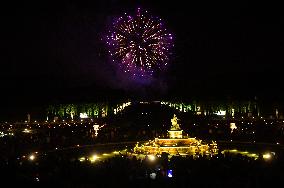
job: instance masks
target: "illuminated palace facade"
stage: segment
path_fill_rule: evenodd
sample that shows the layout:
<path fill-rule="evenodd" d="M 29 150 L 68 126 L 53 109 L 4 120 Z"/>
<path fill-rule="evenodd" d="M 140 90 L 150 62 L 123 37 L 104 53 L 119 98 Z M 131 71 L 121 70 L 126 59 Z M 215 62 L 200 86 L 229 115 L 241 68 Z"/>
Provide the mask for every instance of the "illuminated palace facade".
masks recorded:
<path fill-rule="evenodd" d="M 156 155 L 158 154 L 162 154 L 163 152 L 167 153 L 171 155 L 195 155 L 199 154 L 204 155 L 212 155 L 217 154 L 218 150 L 216 142 L 212 141 L 212 143 L 208 144 L 205 143 L 200 140 L 195 138 L 191 138 L 183 135 L 183 130 L 181 130 L 177 122 L 178 118 L 174 115 L 173 119 L 171 120 L 172 124 L 172 126 L 170 130 L 168 130 L 168 138 L 155 138 L 154 140 L 150 140 L 149 142 L 139 145 L 139 143 L 137 143 L 134 149 L 134 153 L 139 154 L 146 154 L 144 155 L 152 154 Z"/>

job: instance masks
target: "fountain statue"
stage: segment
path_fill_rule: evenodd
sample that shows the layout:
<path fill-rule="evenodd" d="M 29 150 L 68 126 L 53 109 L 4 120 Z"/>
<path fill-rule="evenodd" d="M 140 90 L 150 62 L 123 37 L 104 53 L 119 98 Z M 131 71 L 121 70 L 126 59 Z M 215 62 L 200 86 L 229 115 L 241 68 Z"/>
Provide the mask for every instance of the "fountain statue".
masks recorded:
<path fill-rule="evenodd" d="M 170 129 L 171 130 L 181 130 L 179 126 L 178 121 L 179 120 L 175 114 L 174 115 L 174 116 L 171 120 L 172 125 Z"/>

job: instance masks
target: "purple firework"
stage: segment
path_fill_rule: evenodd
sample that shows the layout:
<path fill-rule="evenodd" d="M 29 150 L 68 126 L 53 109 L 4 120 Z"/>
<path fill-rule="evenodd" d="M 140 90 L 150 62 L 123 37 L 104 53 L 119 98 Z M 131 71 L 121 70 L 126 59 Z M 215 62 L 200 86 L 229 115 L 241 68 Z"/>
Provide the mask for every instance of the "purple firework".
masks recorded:
<path fill-rule="evenodd" d="M 128 72 L 132 74 L 137 76 L 141 76 L 152 75 L 156 69 L 161 69 L 166 66 L 169 61 L 170 52 L 173 46 L 173 39 L 171 34 L 166 30 L 161 22 L 161 19 L 154 17 L 148 15 L 147 11 L 143 11 L 138 7 L 136 14 L 132 16 L 126 14 L 115 21 L 112 25 L 111 30 L 107 38 L 107 43 L 109 47 L 109 52 L 112 58 L 112 61 L 119 64 L 123 69 L 124 72 Z"/>

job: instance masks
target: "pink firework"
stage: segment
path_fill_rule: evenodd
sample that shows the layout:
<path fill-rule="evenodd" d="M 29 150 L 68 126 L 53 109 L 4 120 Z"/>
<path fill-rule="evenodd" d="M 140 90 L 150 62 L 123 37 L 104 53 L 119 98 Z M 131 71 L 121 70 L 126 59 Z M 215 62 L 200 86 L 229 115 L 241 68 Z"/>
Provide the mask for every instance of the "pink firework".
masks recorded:
<path fill-rule="evenodd" d="M 171 34 L 167 31 L 159 18 L 150 16 L 147 11 L 143 11 L 138 7 L 136 14 L 132 16 L 126 14 L 118 19 L 112 24 L 111 29 L 107 38 L 107 44 L 109 48 L 109 52 L 111 56 L 113 62 L 118 63 L 122 67 L 124 72 L 127 72 L 137 76 L 141 76 L 152 75 L 156 70 L 160 69 L 160 70 L 168 64 L 171 51 L 173 44 L 173 38 Z"/>

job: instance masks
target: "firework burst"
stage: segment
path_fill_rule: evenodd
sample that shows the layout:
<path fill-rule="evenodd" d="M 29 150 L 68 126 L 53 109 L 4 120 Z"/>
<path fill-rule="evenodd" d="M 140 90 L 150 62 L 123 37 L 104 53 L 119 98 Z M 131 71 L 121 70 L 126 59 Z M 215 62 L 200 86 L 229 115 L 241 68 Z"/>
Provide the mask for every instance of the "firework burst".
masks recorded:
<path fill-rule="evenodd" d="M 124 72 L 127 72 L 137 76 L 141 76 L 152 75 L 156 70 L 160 70 L 168 64 L 171 51 L 173 44 L 173 40 L 172 36 L 164 27 L 160 18 L 150 16 L 147 11 L 143 11 L 139 8 L 138 8 L 135 15 L 131 16 L 126 14 L 114 21 L 107 37 L 107 43 L 112 60 L 114 62 L 118 64 L 122 67 Z"/>

